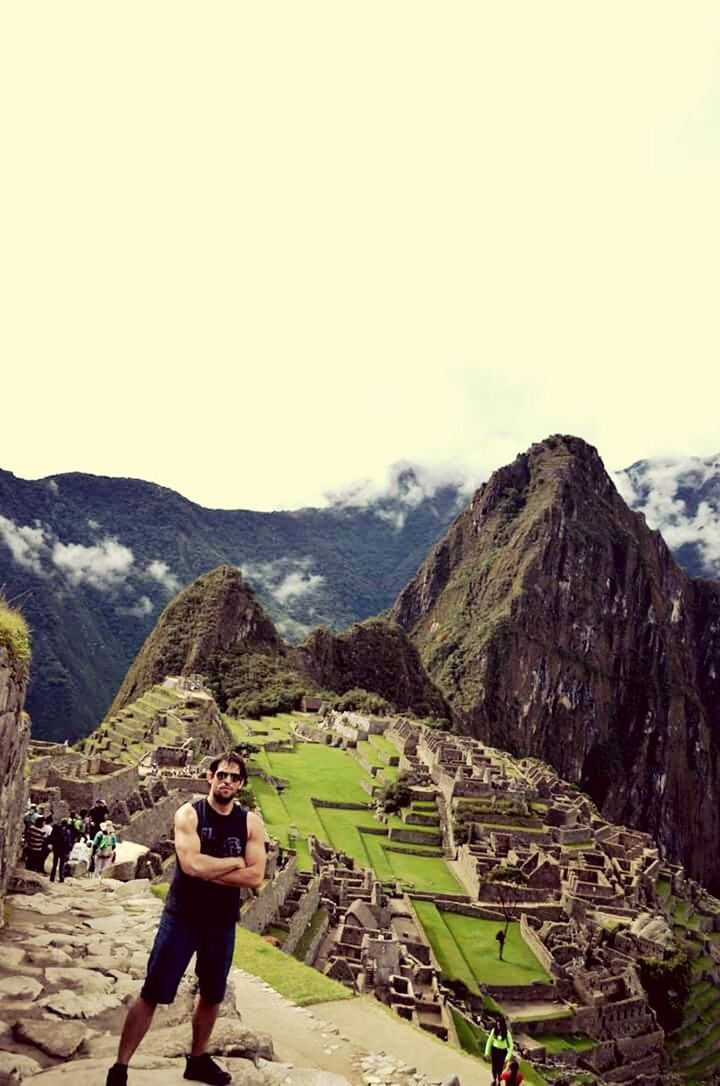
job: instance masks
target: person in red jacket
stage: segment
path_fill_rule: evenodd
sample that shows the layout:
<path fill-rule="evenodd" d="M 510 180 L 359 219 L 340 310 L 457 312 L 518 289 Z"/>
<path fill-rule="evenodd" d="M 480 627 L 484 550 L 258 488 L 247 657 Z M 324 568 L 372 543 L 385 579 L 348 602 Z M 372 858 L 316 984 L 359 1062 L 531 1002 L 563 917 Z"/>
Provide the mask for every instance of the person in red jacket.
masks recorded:
<path fill-rule="evenodd" d="M 517 1060 L 511 1059 L 506 1070 L 500 1075 L 500 1083 L 506 1083 L 510 1086 L 518 1086 L 525 1078 L 519 1070 L 519 1066 Z"/>

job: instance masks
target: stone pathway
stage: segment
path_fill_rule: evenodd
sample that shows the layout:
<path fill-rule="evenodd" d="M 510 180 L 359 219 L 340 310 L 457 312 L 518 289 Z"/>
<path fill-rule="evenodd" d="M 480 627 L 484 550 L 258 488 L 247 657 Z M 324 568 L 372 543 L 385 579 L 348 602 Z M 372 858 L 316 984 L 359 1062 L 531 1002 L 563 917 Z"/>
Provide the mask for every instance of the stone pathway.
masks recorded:
<path fill-rule="evenodd" d="M 150 892 L 147 880 L 71 879 L 53 885 L 36 875 L 26 877 L 25 893 L 8 896 L 8 924 L 0 932 L 0 1086 L 31 1080 L 41 1086 L 102 1086 L 107 1068 L 113 1061 L 126 1004 L 138 993 L 162 904 Z M 367 998 L 327 1003 L 312 1009 L 297 1007 L 254 976 L 236 969 L 210 1047 L 233 1074 L 237 1086 L 427 1086 L 458 1073 L 468 1084 L 483 1080 L 482 1065 L 385 1012 L 375 1001 Z M 180 1086 L 188 1044 L 194 976 L 187 975 L 172 1007 L 158 1009 L 153 1027 L 131 1063 L 129 1086 Z"/>

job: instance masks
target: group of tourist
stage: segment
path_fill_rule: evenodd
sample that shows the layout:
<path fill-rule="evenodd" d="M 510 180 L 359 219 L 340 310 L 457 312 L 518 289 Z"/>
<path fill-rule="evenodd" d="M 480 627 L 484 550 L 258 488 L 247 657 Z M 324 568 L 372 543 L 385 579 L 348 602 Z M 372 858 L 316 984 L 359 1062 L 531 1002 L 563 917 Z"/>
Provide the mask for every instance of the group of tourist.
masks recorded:
<path fill-rule="evenodd" d="M 107 807 L 102 799 L 97 799 L 90 809 L 83 808 L 78 812 L 71 811 L 68 816 L 56 818 L 35 803 L 28 803 L 24 817 L 23 859 L 28 870 L 45 875 L 48 857 L 52 854 L 50 881 L 64 881 L 70 865 L 76 865 L 83 873 L 93 871 L 98 878 L 104 870 L 116 860 L 117 839 L 113 823 L 108 817 Z"/>

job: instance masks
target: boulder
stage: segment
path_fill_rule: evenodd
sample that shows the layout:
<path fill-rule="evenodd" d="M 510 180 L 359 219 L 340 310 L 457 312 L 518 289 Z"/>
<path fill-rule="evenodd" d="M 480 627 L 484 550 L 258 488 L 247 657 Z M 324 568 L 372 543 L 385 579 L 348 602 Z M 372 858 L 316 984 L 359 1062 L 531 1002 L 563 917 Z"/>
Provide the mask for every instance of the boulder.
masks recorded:
<path fill-rule="evenodd" d="M 86 1019 L 93 1018 L 107 1010 L 119 1007 L 123 1002 L 121 998 L 113 994 L 95 993 L 89 995 L 76 992 L 69 989 L 63 989 L 44 998 L 38 1003 L 63 1018 L 79 1018 Z"/>
<path fill-rule="evenodd" d="M 71 1058 L 85 1039 L 87 1034 L 87 1027 L 78 1022 L 50 1022 L 33 1019 L 19 1019 L 12 1030 L 16 1040 L 35 1046 L 50 1056 L 66 1060 Z"/>
<path fill-rule="evenodd" d="M 33 977 L 22 975 L 0 978 L 0 998 L 6 999 L 35 1000 L 43 990 L 43 985 Z"/>
<path fill-rule="evenodd" d="M 0 1084 L 7 1082 L 12 1084 L 21 1082 L 25 1079 L 38 1074 L 42 1069 L 42 1065 L 29 1056 L 16 1053 L 0 1051 Z"/>

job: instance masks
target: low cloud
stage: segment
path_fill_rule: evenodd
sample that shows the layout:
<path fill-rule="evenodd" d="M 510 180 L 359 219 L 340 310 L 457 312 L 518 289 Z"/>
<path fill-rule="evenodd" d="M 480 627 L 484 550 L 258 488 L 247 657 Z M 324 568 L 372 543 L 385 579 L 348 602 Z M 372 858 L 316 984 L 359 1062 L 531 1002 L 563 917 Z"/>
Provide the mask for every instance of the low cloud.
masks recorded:
<path fill-rule="evenodd" d="M 88 518 L 87 523 L 88 527 L 93 531 L 98 530 L 101 526 L 99 522 L 92 518 Z"/>
<path fill-rule="evenodd" d="M 682 458 L 655 458 L 617 473 L 615 479 L 619 492 L 630 507 L 643 513 L 650 528 L 660 531 L 670 549 L 676 550 L 685 545 L 697 546 L 708 576 L 720 576 L 720 505 L 701 496 L 704 487 L 720 477 L 720 459 L 714 458 L 705 460 L 695 457 Z M 688 502 L 679 494 L 683 489 L 695 492 L 699 499 L 695 508 L 688 508 Z"/>
<path fill-rule="evenodd" d="M 0 515 L 0 537 L 8 547 L 16 563 L 24 568 L 39 574 L 43 573 L 41 556 L 48 551 L 45 529 L 37 521 L 35 526 L 19 525 L 9 518 Z"/>
<path fill-rule="evenodd" d="M 280 604 L 284 604 L 291 598 L 303 596 L 316 590 L 324 581 L 324 577 L 320 575 L 312 575 L 296 571 L 288 574 L 284 577 L 280 584 L 271 590 L 271 594 Z"/>
<path fill-rule="evenodd" d="M 385 477 L 381 479 L 362 479 L 339 490 L 327 492 L 325 498 L 328 504 L 336 506 L 362 508 L 388 502 L 398 503 L 408 509 L 415 508 L 424 501 L 433 497 L 441 488 L 453 486 L 464 500 L 478 487 L 478 482 L 469 478 L 467 473 L 458 468 L 446 467 L 430 468 L 402 460 L 393 463 L 387 470 Z"/>
<path fill-rule="evenodd" d="M 154 605 L 148 596 L 142 595 L 132 607 L 124 607 L 118 609 L 121 613 L 141 618 L 143 618 L 152 613 L 154 609 Z"/>
<path fill-rule="evenodd" d="M 173 594 L 180 590 L 181 584 L 177 576 L 171 572 L 168 563 L 160 560 L 155 560 L 147 565 L 146 570 L 147 574 L 165 588 L 169 594 Z"/>
<path fill-rule="evenodd" d="M 268 593 L 281 605 L 316 591 L 324 583 L 325 577 L 310 572 L 315 560 L 310 555 L 299 558 L 285 558 L 264 562 L 248 562 L 239 567 L 244 577 L 252 584 Z"/>
<path fill-rule="evenodd" d="M 380 519 L 391 524 L 394 529 L 398 532 L 402 531 L 406 520 L 406 512 L 402 509 L 397 508 L 393 509 L 388 509 L 378 508 L 374 510 L 375 515 Z"/>
<path fill-rule="evenodd" d="M 107 590 L 115 588 L 123 582 L 130 572 L 134 562 L 133 552 L 112 537 L 106 537 L 96 545 L 86 546 L 76 543 L 65 544 L 58 541 L 54 545 L 52 551 L 52 563 L 64 574 L 73 585 L 88 584 L 100 590 Z"/>
<path fill-rule="evenodd" d="M 289 616 L 282 616 L 275 621 L 276 628 L 284 640 L 294 644 L 298 644 L 306 638 L 312 627 L 297 621 Z"/>

